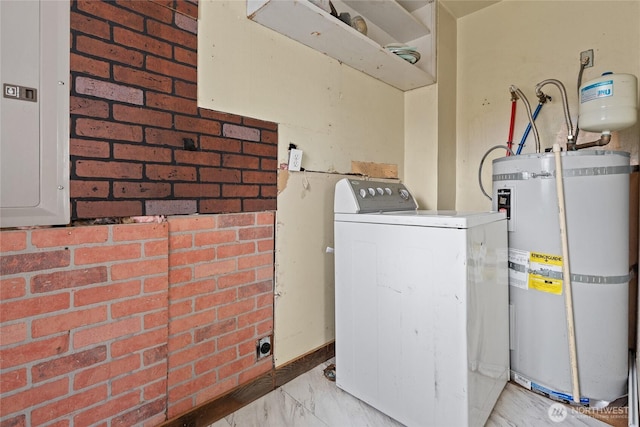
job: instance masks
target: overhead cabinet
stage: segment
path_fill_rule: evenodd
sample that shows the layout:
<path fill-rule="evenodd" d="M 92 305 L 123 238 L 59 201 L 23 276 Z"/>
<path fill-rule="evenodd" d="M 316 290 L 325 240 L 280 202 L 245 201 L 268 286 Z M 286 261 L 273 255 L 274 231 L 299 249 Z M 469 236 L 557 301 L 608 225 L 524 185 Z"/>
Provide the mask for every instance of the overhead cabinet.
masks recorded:
<path fill-rule="evenodd" d="M 332 2 L 338 13 L 348 13 L 351 17 L 362 16 L 367 24 L 367 35 L 364 34 L 307 0 L 247 0 L 247 14 L 248 18 L 386 83 L 404 91 L 432 84 L 435 80 L 435 2 L 426 0 L 345 0 Z M 391 44 L 401 44 L 415 48 L 421 57 L 414 65 L 385 48 Z"/>

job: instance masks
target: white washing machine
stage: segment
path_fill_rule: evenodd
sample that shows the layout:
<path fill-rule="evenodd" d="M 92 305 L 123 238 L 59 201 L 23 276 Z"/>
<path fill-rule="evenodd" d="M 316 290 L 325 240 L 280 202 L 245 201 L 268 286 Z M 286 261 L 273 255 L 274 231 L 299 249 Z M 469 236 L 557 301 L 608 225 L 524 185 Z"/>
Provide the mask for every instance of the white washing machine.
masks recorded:
<path fill-rule="evenodd" d="M 509 346 L 507 224 L 504 214 L 483 212 L 421 211 L 404 184 L 369 180 L 343 179 L 336 184 L 334 202 L 335 234 L 336 384 L 342 389 L 407 426 L 483 426 L 509 377 Z"/>

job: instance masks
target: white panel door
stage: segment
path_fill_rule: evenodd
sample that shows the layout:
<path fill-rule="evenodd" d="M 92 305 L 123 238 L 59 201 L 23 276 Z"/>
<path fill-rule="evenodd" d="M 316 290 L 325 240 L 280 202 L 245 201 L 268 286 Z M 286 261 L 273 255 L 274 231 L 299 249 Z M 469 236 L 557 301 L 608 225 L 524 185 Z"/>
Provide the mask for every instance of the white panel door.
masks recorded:
<path fill-rule="evenodd" d="M 26 1 L 2 0 L 0 4 L 0 81 L 2 85 L 2 96 L 0 100 L 0 227 L 64 224 L 69 222 L 69 36 L 70 11 L 68 2 L 56 1 Z"/>

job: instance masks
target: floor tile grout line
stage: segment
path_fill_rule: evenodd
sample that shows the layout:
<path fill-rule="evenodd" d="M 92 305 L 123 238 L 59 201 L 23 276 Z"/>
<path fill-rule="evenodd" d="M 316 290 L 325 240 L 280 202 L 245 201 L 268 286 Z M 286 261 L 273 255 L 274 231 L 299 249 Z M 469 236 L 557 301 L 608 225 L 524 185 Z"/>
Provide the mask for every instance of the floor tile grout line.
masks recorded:
<path fill-rule="evenodd" d="M 288 395 L 288 396 L 299 404 L 312 415 L 316 418 L 322 423 L 328 427 L 331 427 L 331 423 L 322 419 L 315 413 L 315 409 L 312 409 L 305 406 L 303 402 L 300 401 L 288 392 L 285 389 L 286 384 L 281 386 L 282 392 Z M 312 379 L 311 374 L 313 370 L 318 369 L 319 365 L 318 366 L 300 376 L 304 377 L 299 380 L 309 379 L 308 383 L 312 383 Z M 293 380 L 301 378 L 299 377 Z"/>
<path fill-rule="evenodd" d="M 313 411 L 305 406 L 304 404 L 296 399 L 291 395 L 287 392 L 283 390 L 284 394 L 285 393 L 297 402 L 315 418 L 323 424 L 327 426 L 327 427 L 331 427 L 331 425 L 329 422 L 322 419 Z"/>

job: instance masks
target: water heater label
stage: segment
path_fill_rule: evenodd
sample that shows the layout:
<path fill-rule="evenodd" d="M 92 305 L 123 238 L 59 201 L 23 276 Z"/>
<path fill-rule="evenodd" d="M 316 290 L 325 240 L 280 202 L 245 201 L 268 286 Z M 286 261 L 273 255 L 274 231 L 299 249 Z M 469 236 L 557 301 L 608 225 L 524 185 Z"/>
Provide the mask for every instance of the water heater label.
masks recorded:
<path fill-rule="evenodd" d="M 528 289 L 528 283 L 529 261 L 530 256 L 529 252 L 513 248 L 509 248 L 508 257 L 508 264 L 509 268 L 508 272 L 509 278 L 509 285 L 526 290 Z"/>
<path fill-rule="evenodd" d="M 580 94 L 581 98 L 580 102 L 583 103 L 596 99 L 608 97 L 613 96 L 613 80 L 607 80 L 600 82 L 587 86 L 582 89 Z"/>
<path fill-rule="evenodd" d="M 562 294 L 562 256 L 550 254 L 531 252 L 529 263 L 530 272 L 528 282 L 529 288 L 544 292 L 560 295 Z"/>
<path fill-rule="evenodd" d="M 506 215 L 506 217 L 509 221 L 511 218 L 511 198 L 512 188 L 499 188 L 497 191 L 497 208 L 498 212 L 504 212 Z"/>
<path fill-rule="evenodd" d="M 511 371 L 511 379 L 518 384 L 525 388 L 529 390 L 531 390 L 531 381 L 525 377 L 514 371 Z"/>
<path fill-rule="evenodd" d="M 506 187 L 508 188 L 501 188 L 497 189 L 497 211 L 505 213 L 507 218 L 508 230 L 510 232 L 515 231 L 515 220 L 512 216 L 512 213 L 514 205 L 514 188 Z"/>
<path fill-rule="evenodd" d="M 572 402 L 573 398 L 571 394 L 561 392 L 542 386 L 514 371 L 510 371 L 511 379 L 518 384 L 527 389 L 546 396 L 547 397 L 561 402 L 568 403 Z M 589 406 L 590 402 L 590 399 L 585 397 L 581 397 L 580 400 L 581 405 Z"/>

